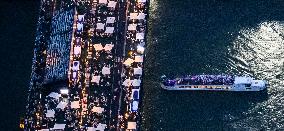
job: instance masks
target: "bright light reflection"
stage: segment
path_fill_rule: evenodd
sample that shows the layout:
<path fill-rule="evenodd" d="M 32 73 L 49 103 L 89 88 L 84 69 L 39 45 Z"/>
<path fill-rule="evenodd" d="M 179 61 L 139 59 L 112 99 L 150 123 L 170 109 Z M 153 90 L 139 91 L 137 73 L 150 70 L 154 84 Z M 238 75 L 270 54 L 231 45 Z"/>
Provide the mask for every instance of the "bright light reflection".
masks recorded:
<path fill-rule="evenodd" d="M 270 85 L 268 89 L 268 93 L 269 97 L 268 100 L 264 100 L 264 101 L 251 106 L 252 107 L 242 114 L 246 116 L 240 119 L 236 116 L 229 115 L 224 116 L 236 121 L 231 125 L 235 128 L 245 128 L 259 129 L 259 127 L 264 127 L 264 129 L 268 129 L 272 127 L 277 129 L 284 128 L 283 121 L 281 114 L 284 110 L 284 106 L 283 81 L 284 43 L 284 22 L 273 21 L 271 22 L 264 22 L 260 24 L 255 28 L 250 28 L 244 29 L 239 32 L 239 36 L 234 40 L 232 48 L 229 48 L 229 52 L 231 56 L 238 60 L 231 60 L 231 67 L 236 68 L 245 68 L 254 73 L 258 77 L 269 81 Z"/>
<path fill-rule="evenodd" d="M 141 53 L 142 55 L 144 52 L 145 48 L 139 45 L 137 47 L 137 52 Z"/>
<path fill-rule="evenodd" d="M 284 48 L 283 44 L 284 34 L 284 24 L 277 22 L 264 22 L 259 24 L 257 28 L 249 29 L 245 29 L 240 31 L 240 35 L 234 40 L 234 44 L 233 49 L 230 49 L 230 54 L 241 62 L 243 64 L 236 65 L 242 68 L 247 68 L 254 73 L 259 77 L 266 79 L 273 78 L 280 72 L 283 65 L 284 59 Z"/>
<path fill-rule="evenodd" d="M 68 89 L 61 89 L 60 92 L 62 94 L 68 94 L 69 90 L 68 92 Z"/>

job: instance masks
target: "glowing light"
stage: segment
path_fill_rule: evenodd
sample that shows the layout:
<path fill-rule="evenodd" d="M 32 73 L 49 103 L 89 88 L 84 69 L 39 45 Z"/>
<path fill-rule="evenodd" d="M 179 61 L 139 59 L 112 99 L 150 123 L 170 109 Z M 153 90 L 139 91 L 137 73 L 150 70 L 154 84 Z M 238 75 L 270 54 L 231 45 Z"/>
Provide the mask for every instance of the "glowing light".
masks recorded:
<path fill-rule="evenodd" d="M 240 35 L 234 40 L 234 44 L 233 48 L 230 48 L 229 53 L 241 63 L 237 64 L 232 64 L 232 66 L 236 66 L 242 68 L 240 69 L 249 70 L 253 72 L 260 77 L 265 79 L 270 78 L 274 78 L 278 73 L 276 72 L 281 72 L 281 66 L 283 66 L 284 59 L 283 59 L 282 55 L 284 51 L 283 40 L 283 34 L 284 24 L 280 22 L 274 21 L 269 22 L 265 22 L 261 23 L 255 28 L 247 28 L 240 31 Z"/>
<path fill-rule="evenodd" d="M 20 128 L 23 129 L 24 128 L 24 124 L 20 124 Z"/>
<path fill-rule="evenodd" d="M 268 22 L 263 22 L 251 28 L 246 28 L 241 30 L 239 34 L 233 42 L 233 47 L 229 48 L 229 53 L 233 58 L 230 63 L 230 66 L 239 71 L 239 69 L 246 68 L 242 72 L 248 71 L 259 78 L 263 79 L 268 80 L 271 85 L 268 89 L 269 98 L 253 106 L 247 111 L 244 113 L 248 116 L 253 116 L 260 121 L 251 126 L 246 123 L 255 123 L 254 119 L 248 117 L 241 120 L 237 120 L 230 125 L 237 129 L 245 127 L 247 128 L 256 127 L 255 124 L 258 125 L 276 124 L 281 123 L 280 115 L 282 111 L 283 99 L 283 78 L 281 78 L 283 76 L 283 72 L 284 56 L 283 58 L 284 48 L 283 44 L 284 42 L 284 23 L 281 21 L 270 21 Z M 231 115 L 226 115 L 230 119 L 236 119 Z M 278 127 L 279 128 L 283 127 L 283 125 L 279 124 Z M 276 78 L 279 76 L 280 78 Z"/>
<path fill-rule="evenodd" d="M 145 48 L 139 45 L 137 47 L 137 52 L 141 53 L 142 55 L 144 52 Z"/>
<path fill-rule="evenodd" d="M 61 94 L 65 94 L 65 95 L 69 93 L 69 90 L 67 89 L 61 89 L 60 92 Z"/>

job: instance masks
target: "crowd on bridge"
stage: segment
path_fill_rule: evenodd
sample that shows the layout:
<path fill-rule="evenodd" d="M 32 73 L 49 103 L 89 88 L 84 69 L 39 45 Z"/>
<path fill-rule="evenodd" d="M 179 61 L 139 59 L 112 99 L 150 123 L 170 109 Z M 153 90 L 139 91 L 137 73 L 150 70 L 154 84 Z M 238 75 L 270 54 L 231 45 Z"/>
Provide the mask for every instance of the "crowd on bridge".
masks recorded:
<path fill-rule="evenodd" d="M 64 12 L 63 9 L 52 14 L 56 16 L 52 18 L 50 26 L 54 27 L 51 32 L 55 32 L 47 46 L 39 46 L 39 48 L 45 47 L 44 51 L 38 54 L 48 55 L 44 61 L 47 66 L 42 68 L 44 68 L 46 83 L 55 81 L 57 77 L 61 79 L 68 77 L 68 83 L 63 86 L 54 87 L 53 91 L 45 95 L 37 92 L 36 96 L 42 97 L 41 100 L 33 100 L 34 104 L 29 107 L 36 117 L 30 115 L 24 122 L 34 129 L 43 130 L 86 130 L 90 131 L 99 130 L 113 130 L 120 129 L 137 130 L 138 126 L 137 124 L 140 120 L 138 105 L 141 104 L 139 94 L 141 86 L 145 43 L 147 7 L 146 6 L 146 0 L 126 1 L 127 7 L 126 18 L 122 17 L 125 12 L 121 6 L 121 1 L 115 0 L 89 0 L 91 1 L 77 0 L 78 11 L 76 13 Z M 123 42 L 121 37 L 125 37 L 125 47 L 126 57 L 117 57 L 116 47 L 123 48 Z M 125 34 L 121 33 L 124 27 L 123 19 L 126 19 L 125 28 Z M 71 43 L 71 46 L 66 47 L 67 43 Z M 64 66 L 69 64 L 69 68 Z"/>
<path fill-rule="evenodd" d="M 120 118 L 121 128 L 131 130 L 136 130 L 140 128 L 137 123 L 141 123 L 139 104 L 140 106 L 140 96 L 139 96 L 142 84 L 142 74 L 144 58 L 145 41 L 146 27 L 147 23 L 146 22 L 147 11 L 146 0 L 138 0 L 136 1 L 128 1 L 127 6 L 127 17 L 126 36 L 126 55 L 124 63 L 123 78 L 123 83 L 124 90 L 126 94 L 124 98 L 125 105 L 126 107 L 123 113 L 123 117 Z"/>

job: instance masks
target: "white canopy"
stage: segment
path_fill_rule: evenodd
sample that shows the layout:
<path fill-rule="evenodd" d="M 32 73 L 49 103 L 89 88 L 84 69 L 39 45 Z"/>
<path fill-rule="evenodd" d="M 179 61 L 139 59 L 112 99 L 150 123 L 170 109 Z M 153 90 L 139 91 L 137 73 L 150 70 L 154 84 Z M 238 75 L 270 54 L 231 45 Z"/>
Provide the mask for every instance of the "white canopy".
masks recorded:
<path fill-rule="evenodd" d="M 57 106 L 56 108 L 59 108 L 63 110 L 67 105 L 67 103 L 65 102 L 60 102 Z"/>
<path fill-rule="evenodd" d="M 62 95 L 68 95 L 69 91 L 67 88 L 64 88 L 60 89 L 61 96 Z"/>
<path fill-rule="evenodd" d="M 64 130 L 65 129 L 65 125 L 67 124 L 57 124 L 57 123 L 53 126 L 55 127 L 51 129 L 56 130 L 57 128 L 57 130 L 61 129 Z"/>
<path fill-rule="evenodd" d="M 111 51 L 114 46 L 113 44 L 106 44 L 104 48 L 105 51 Z"/>
<path fill-rule="evenodd" d="M 136 68 L 134 68 L 134 74 L 137 75 L 142 75 L 142 68 L 140 67 Z"/>
<path fill-rule="evenodd" d="M 100 76 L 92 76 L 91 82 L 95 82 L 95 83 L 99 84 L 100 80 Z"/>
<path fill-rule="evenodd" d="M 145 14 L 143 13 L 139 13 L 137 17 L 139 18 L 137 19 L 145 19 Z"/>
<path fill-rule="evenodd" d="M 114 23 L 115 21 L 115 17 L 107 17 L 107 19 L 106 23 Z"/>
<path fill-rule="evenodd" d="M 108 67 L 103 67 L 102 72 L 103 75 L 107 75 L 110 74 L 110 68 Z"/>
<path fill-rule="evenodd" d="M 137 26 L 137 24 L 129 24 L 128 29 L 128 30 L 135 31 Z"/>
<path fill-rule="evenodd" d="M 143 40 L 144 38 L 144 33 L 136 33 L 136 40 Z"/>
<path fill-rule="evenodd" d="M 101 30 L 103 30 L 105 25 L 106 24 L 101 23 L 97 23 L 96 26 L 97 24 L 96 29 Z"/>
<path fill-rule="evenodd" d="M 78 15 L 78 21 L 82 22 L 83 20 L 84 22 L 84 15 Z"/>
<path fill-rule="evenodd" d="M 61 95 L 55 92 L 51 92 L 48 96 L 54 98 L 55 99 L 59 99 L 60 96 Z"/>
<path fill-rule="evenodd" d="M 71 104 L 71 108 L 75 109 L 73 108 L 77 109 L 80 108 L 79 101 L 72 101 Z"/>
<path fill-rule="evenodd" d="M 105 33 L 112 34 L 114 31 L 114 27 L 106 27 Z"/>
<path fill-rule="evenodd" d="M 102 113 L 104 110 L 104 108 L 94 106 L 92 110 L 94 112 L 98 113 Z"/>
<path fill-rule="evenodd" d="M 78 71 L 79 69 L 79 65 L 80 65 L 79 61 L 73 61 L 73 71 Z"/>
<path fill-rule="evenodd" d="M 139 4 L 140 3 L 146 3 L 146 0 L 137 0 Z"/>
<path fill-rule="evenodd" d="M 87 131 L 96 131 L 94 127 L 87 127 Z"/>
<path fill-rule="evenodd" d="M 107 0 L 99 0 L 99 4 L 107 4 Z"/>
<path fill-rule="evenodd" d="M 50 117 L 54 118 L 55 112 L 54 110 L 47 110 L 46 117 Z"/>
<path fill-rule="evenodd" d="M 132 82 L 133 81 L 129 79 L 125 79 L 127 80 L 124 80 L 123 85 L 126 86 L 131 86 Z"/>
<path fill-rule="evenodd" d="M 87 127 L 87 131 L 96 131 L 96 128 L 94 127 Z"/>
<path fill-rule="evenodd" d="M 103 46 L 100 44 L 94 44 L 94 47 L 96 51 L 99 51 L 103 49 Z"/>
<path fill-rule="evenodd" d="M 103 124 L 99 123 L 97 127 L 98 128 L 92 127 L 87 127 L 87 131 L 104 131 L 106 127 L 106 124 Z"/>
<path fill-rule="evenodd" d="M 37 130 L 40 131 L 51 131 L 48 129 L 40 129 L 42 130 Z"/>
<path fill-rule="evenodd" d="M 117 2 L 113 1 L 109 1 L 108 6 L 108 7 L 113 8 L 115 8 Z"/>
<path fill-rule="evenodd" d="M 143 56 L 137 56 L 139 55 L 135 56 L 135 60 L 133 61 L 138 62 L 143 62 Z"/>
<path fill-rule="evenodd" d="M 132 85 L 135 86 L 140 86 L 141 82 L 141 80 L 139 79 L 135 79 L 132 81 Z"/>
<path fill-rule="evenodd" d="M 80 55 L 81 53 L 81 46 L 75 46 L 74 49 L 74 54 L 76 55 Z"/>
<path fill-rule="evenodd" d="M 143 54 L 145 49 L 142 45 L 138 45 L 137 48 L 137 52 L 139 52 L 139 53 Z"/>
<path fill-rule="evenodd" d="M 99 123 L 96 129 L 96 130 L 103 131 L 104 131 L 107 125 L 105 124 L 103 124 Z"/>
<path fill-rule="evenodd" d="M 77 23 L 77 29 L 78 31 L 82 31 L 83 29 L 83 24 L 81 23 Z"/>
<path fill-rule="evenodd" d="M 127 126 L 128 124 L 127 129 L 130 130 L 136 130 L 136 122 L 128 122 Z"/>
<path fill-rule="evenodd" d="M 130 13 L 130 19 L 137 19 L 138 15 L 138 13 Z"/>
<path fill-rule="evenodd" d="M 147 16 L 143 13 L 130 13 L 130 19 L 145 19 L 145 16 Z"/>
<path fill-rule="evenodd" d="M 133 59 L 129 58 L 122 64 L 126 64 L 124 65 L 129 66 L 135 61 Z"/>

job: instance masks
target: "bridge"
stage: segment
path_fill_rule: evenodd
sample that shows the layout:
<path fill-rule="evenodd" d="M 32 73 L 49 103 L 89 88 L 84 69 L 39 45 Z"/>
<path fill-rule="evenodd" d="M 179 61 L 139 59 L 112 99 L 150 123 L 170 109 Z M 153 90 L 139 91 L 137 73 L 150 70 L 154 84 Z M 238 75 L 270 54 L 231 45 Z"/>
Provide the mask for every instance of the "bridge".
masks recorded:
<path fill-rule="evenodd" d="M 90 131 L 103 130 L 139 130 L 141 119 L 140 113 L 141 109 L 141 98 L 140 94 L 142 83 L 144 56 L 144 50 L 146 46 L 146 42 L 148 7 L 149 1 L 145 0 L 42 0 L 39 15 L 30 85 L 28 97 L 28 103 L 26 107 L 26 115 L 22 121 L 21 127 L 26 130 L 86 130 Z"/>

